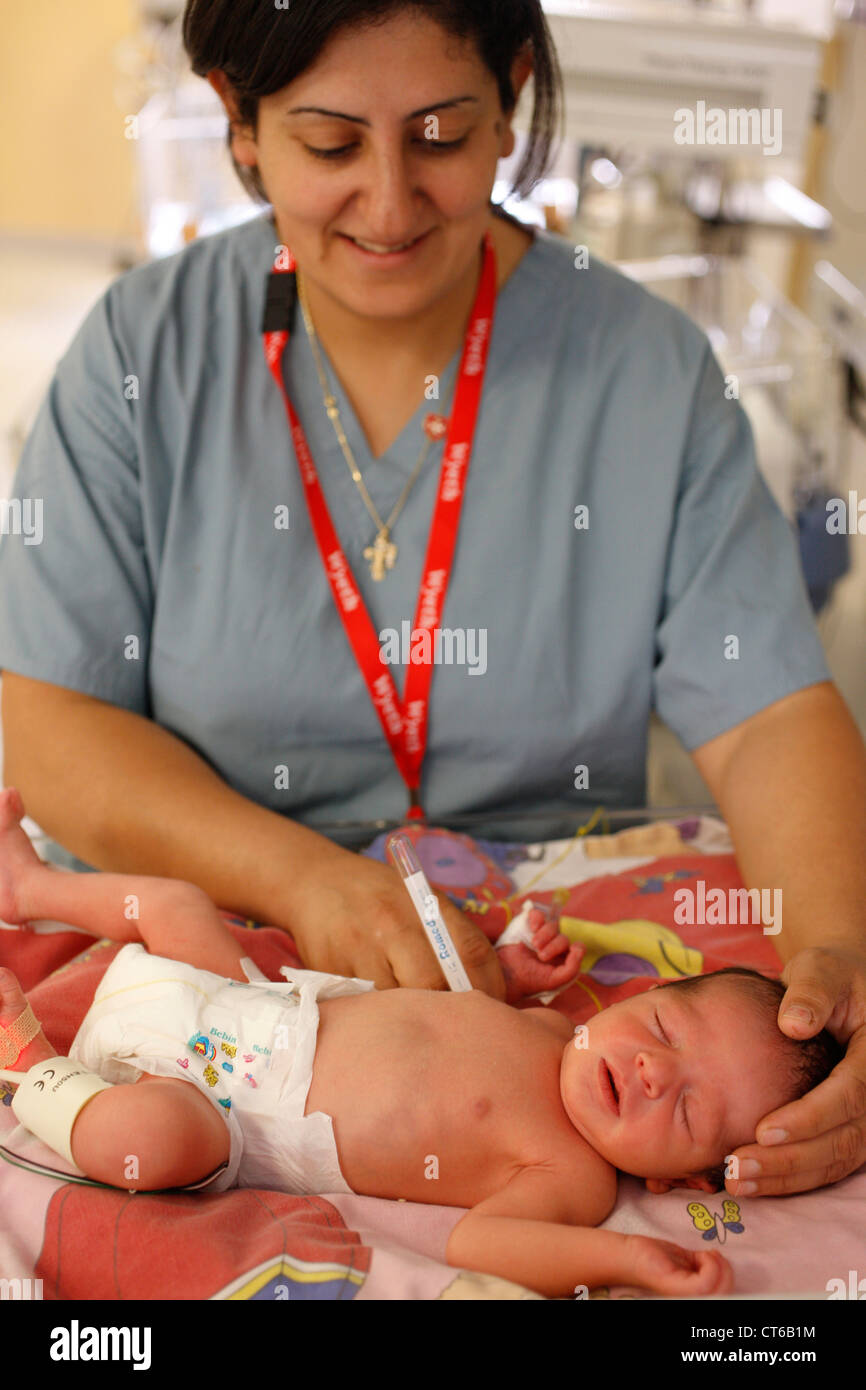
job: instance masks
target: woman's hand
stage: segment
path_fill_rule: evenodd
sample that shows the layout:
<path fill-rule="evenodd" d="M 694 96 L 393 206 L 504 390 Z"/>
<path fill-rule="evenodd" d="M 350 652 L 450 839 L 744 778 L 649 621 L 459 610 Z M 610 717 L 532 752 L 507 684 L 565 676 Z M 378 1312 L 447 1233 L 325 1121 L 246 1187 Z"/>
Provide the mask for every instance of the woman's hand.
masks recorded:
<path fill-rule="evenodd" d="M 640 1236 L 629 1236 L 625 1254 L 621 1282 L 631 1284 L 669 1296 L 687 1298 L 730 1293 L 735 1285 L 730 1263 L 716 1250 L 707 1249 L 694 1251 L 657 1238 Z"/>
<path fill-rule="evenodd" d="M 725 1187 L 734 1196 L 780 1194 L 807 1191 L 843 1179 L 866 1162 L 866 952 L 840 946 L 803 949 L 790 959 L 781 975 L 787 989 L 780 1010 L 780 1027 L 790 1038 L 810 1038 L 826 1026 L 837 1041 L 847 1045 L 846 1054 L 827 1079 L 801 1099 L 770 1113 L 759 1122 L 756 1144 L 736 1149 L 738 1179 L 729 1178 Z M 805 1009 L 812 1021 L 784 1017 L 791 1008 Z M 759 1164 L 758 1172 L 748 1165 Z"/>
<path fill-rule="evenodd" d="M 293 873 L 292 897 L 280 921 L 292 935 L 306 968 L 372 980 L 378 989 L 401 987 L 440 990 L 449 988 L 400 876 L 389 866 L 326 842 L 301 873 Z M 473 986 L 498 999 L 505 999 L 505 982 L 493 948 L 484 934 L 447 899 L 438 897 L 446 925 Z"/>

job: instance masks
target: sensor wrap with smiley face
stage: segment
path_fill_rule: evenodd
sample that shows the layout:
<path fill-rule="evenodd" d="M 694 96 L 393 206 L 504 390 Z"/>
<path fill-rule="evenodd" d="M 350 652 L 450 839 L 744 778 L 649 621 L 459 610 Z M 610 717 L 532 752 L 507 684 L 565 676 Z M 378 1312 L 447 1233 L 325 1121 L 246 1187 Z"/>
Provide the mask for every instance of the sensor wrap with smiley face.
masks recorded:
<path fill-rule="evenodd" d="M 111 1084 L 67 1057 L 56 1056 L 38 1063 L 24 1073 L 8 1074 L 18 1085 L 12 1103 L 12 1110 L 21 1125 L 76 1167 L 71 1148 L 71 1137 L 75 1122 L 82 1109 L 100 1092 L 111 1088 Z"/>

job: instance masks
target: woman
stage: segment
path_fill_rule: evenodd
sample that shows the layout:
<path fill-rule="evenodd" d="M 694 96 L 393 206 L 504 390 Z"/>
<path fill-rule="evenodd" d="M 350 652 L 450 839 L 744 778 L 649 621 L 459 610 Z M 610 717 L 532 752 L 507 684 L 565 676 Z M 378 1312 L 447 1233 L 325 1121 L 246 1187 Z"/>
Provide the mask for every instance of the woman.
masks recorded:
<path fill-rule="evenodd" d="M 748 426 L 699 330 L 611 269 L 492 213 L 489 200 L 498 160 L 512 153 L 515 98 L 535 69 L 534 136 L 517 185 L 530 188 L 548 153 L 557 74 L 539 0 L 492 7 L 484 0 L 413 4 L 295 0 L 286 12 L 245 0 L 189 0 L 183 32 L 193 65 L 225 101 L 235 164 L 274 212 L 120 278 L 94 308 L 59 367 L 19 467 L 18 494 L 45 498 L 44 544 L 4 543 L 0 558 L 5 773 L 48 833 L 96 868 L 185 878 L 225 906 L 291 930 L 309 967 L 373 979 L 379 987 L 443 985 L 397 876 L 317 832 L 316 823 L 401 817 L 422 805 L 431 822 L 459 813 L 643 803 L 648 712 L 654 705 L 691 751 L 732 830 L 745 883 L 783 889 L 786 1007 L 809 1007 L 812 1019 L 780 1024 L 795 1036 L 829 1026 L 848 1047 L 847 1059 L 815 1093 L 763 1122 L 791 1140 L 738 1151 L 763 1165 L 758 1192 L 801 1190 L 844 1176 L 866 1159 L 866 755 L 848 712 L 829 679 L 790 533 L 757 473 Z M 464 649 L 408 662 L 409 690 L 375 659 L 404 625 L 464 635 Z M 475 985 L 502 997 L 502 978 L 485 938 L 448 903 L 445 915 Z M 446 531 L 459 504 L 459 545 L 450 554 Z"/>

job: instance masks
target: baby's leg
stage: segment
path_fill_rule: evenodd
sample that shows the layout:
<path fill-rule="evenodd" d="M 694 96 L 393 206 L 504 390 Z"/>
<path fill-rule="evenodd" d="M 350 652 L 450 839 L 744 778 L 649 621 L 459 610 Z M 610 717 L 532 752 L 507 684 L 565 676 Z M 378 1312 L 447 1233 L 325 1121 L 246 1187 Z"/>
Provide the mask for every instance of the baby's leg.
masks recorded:
<path fill-rule="evenodd" d="M 98 1094 L 82 1109 L 72 1129 L 71 1146 L 76 1165 L 90 1178 L 131 1191 L 147 1191 L 192 1185 L 210 1174 L 229 1157 L 230 1141 L 227 1124 L 218 1111 L 190 1081 L 145 1075 L 139 1079 L 143 1084 L 120 1084 Z"/>
<path fill-rule="evenodd" d="M 49 918 L 80 927 L 92 934 L 126 942 L 143 941 L 151 953 L 170 957 L 233 979 L 247 979 L 239 964 L 245 953 L 225 926 L 215 906 L 204 892 L 190 883 L 148 876 L 69 872 L 40 861 L 19 822 L 25 811 L 18 792 L 10 788 L 0 791 L 0 919 L 14 924 Z"/>
<path fill-rule="evenodd" d="M 72 1129 L 72 1150 L 77 1166 L 91 1178 L 130 1190 L 147 1190 L 188 1185 L 204 1178 L 229 1156 L 228 1127 L 218 1111 L 190 1082 L 180 1079 L 153 1077 L 146 1074 L 138 1079 L 150 1083 L 119 1085 L 98 1094 L 82 1109 Z M 28 1003 L 13 972 L 0 967 L 0 1037 L 24 1011 Z M 7 1068 L 23 1074 L 40 1062 L 59 1055 L 41 1029 Z"/>

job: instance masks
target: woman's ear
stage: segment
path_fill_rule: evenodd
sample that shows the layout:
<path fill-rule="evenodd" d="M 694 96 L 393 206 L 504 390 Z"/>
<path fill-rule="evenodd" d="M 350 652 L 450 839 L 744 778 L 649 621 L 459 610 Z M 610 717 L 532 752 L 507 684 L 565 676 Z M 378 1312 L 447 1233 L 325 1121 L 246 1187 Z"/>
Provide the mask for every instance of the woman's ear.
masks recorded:
<path fill-rule="evenodd" d="M 511 125 L 524 87 L 534 69 L 531 46 L 525 45 L 513 62 L 511 72 L 511 82 L 515 97 L 515 109 L 506 117 L 506 128 L 503 134 L 503 141 L 501 153 L 501 158 L 508 158 L 513 153 L 516 146 L 516 136 Z"/>
<path fill-rule="evenodd" d="M 231 151 L 234 158 L 239 165 L 255 168 L 258 162 L 258 152 L 252 129 L 242 124 L 237 107 L 237 101 L 230 81 L 221 70 L 215 69 L 207 74 L 206 79 L 222 102 L 229 120 L 231 132 Z"/>

